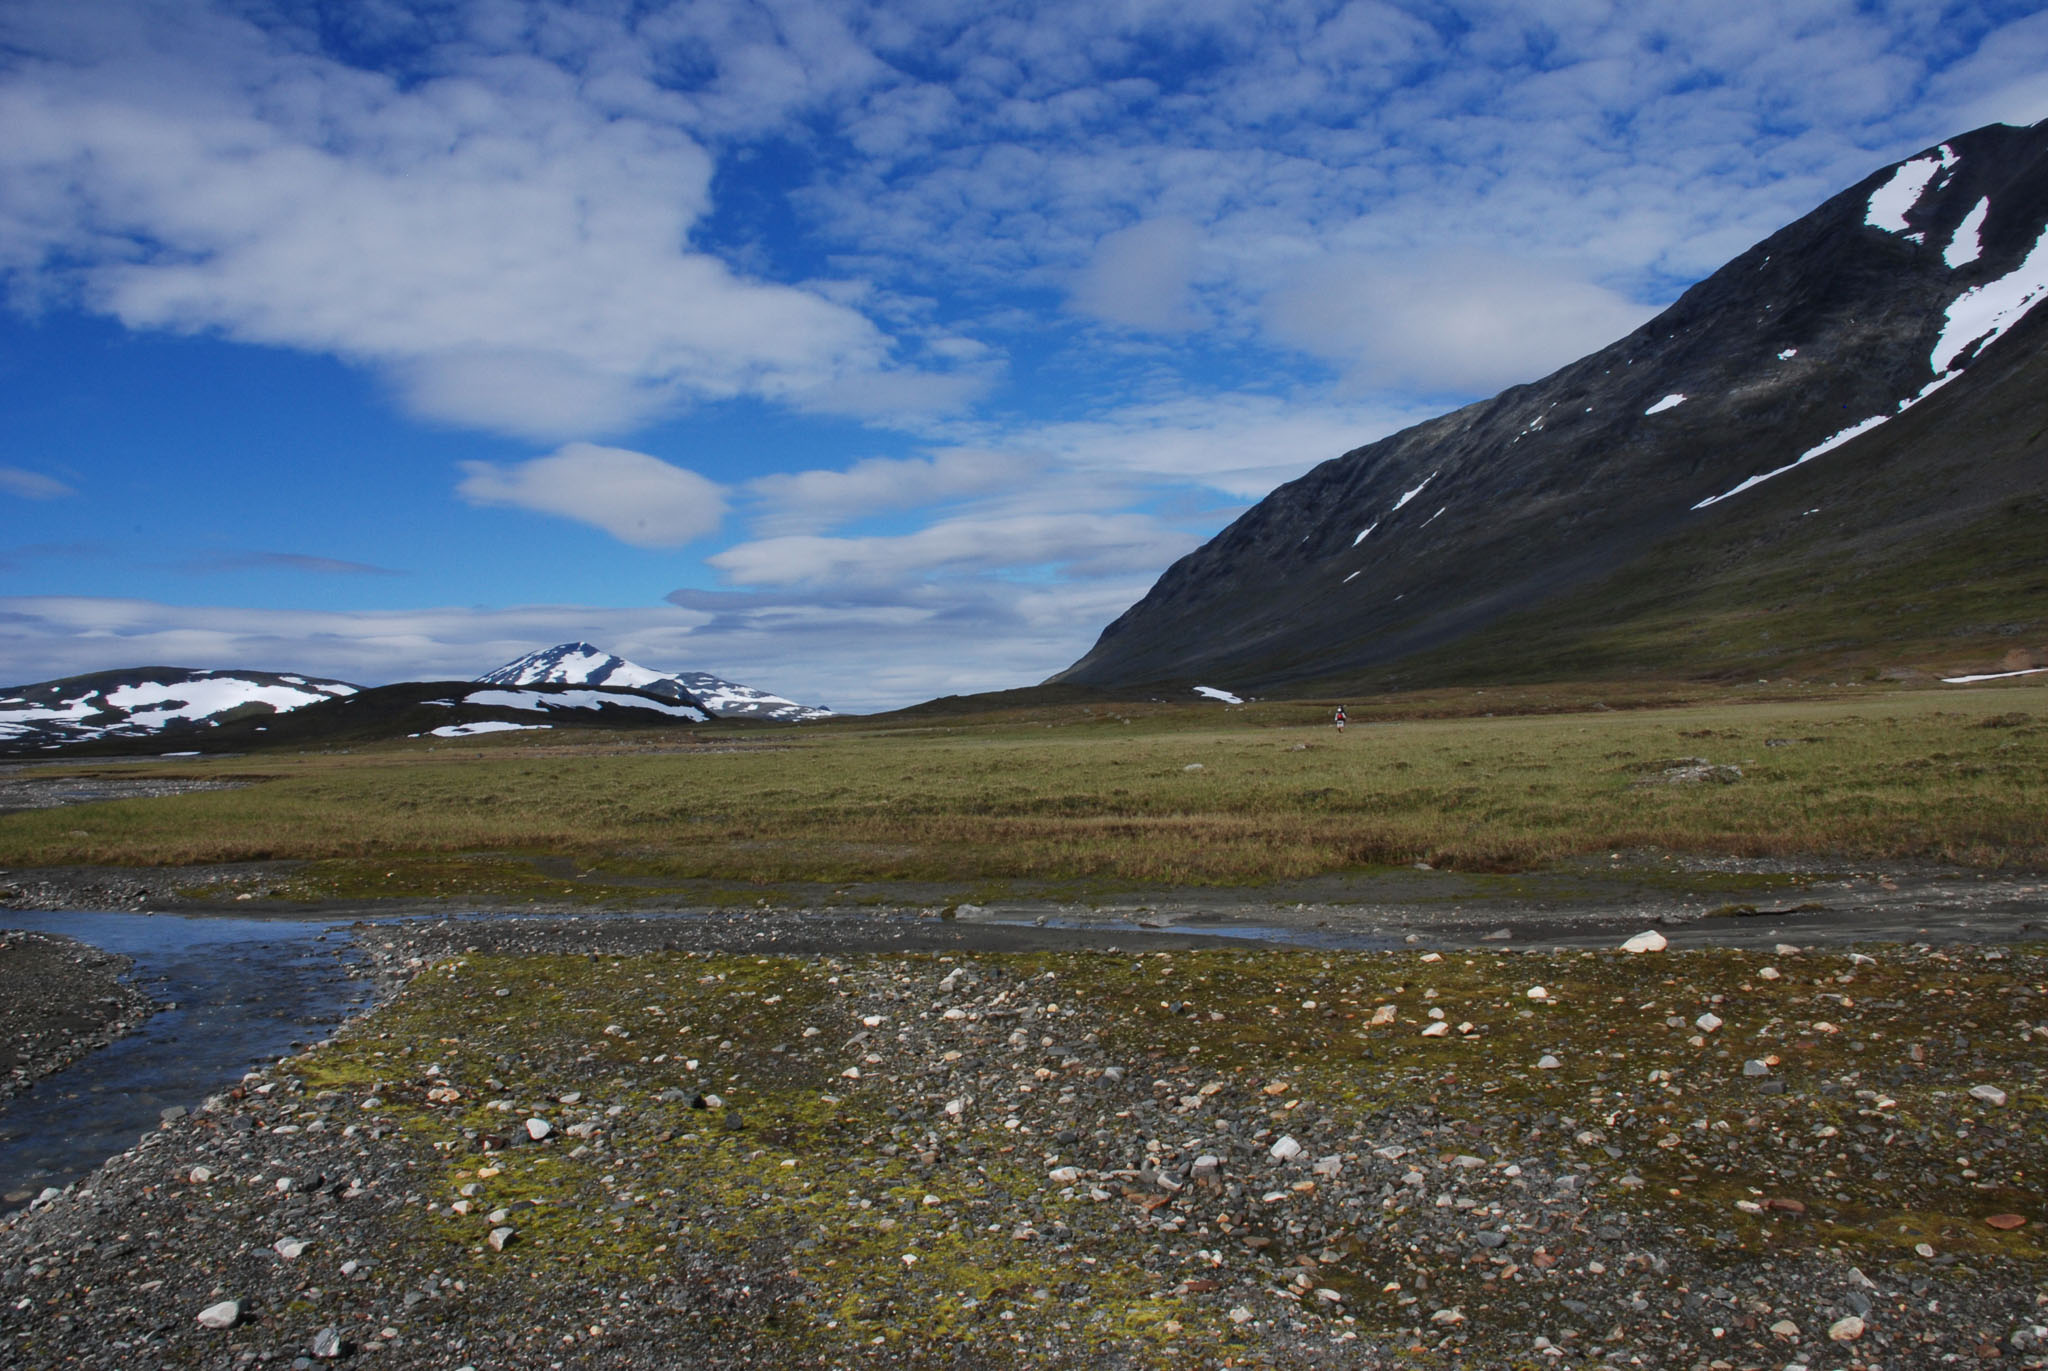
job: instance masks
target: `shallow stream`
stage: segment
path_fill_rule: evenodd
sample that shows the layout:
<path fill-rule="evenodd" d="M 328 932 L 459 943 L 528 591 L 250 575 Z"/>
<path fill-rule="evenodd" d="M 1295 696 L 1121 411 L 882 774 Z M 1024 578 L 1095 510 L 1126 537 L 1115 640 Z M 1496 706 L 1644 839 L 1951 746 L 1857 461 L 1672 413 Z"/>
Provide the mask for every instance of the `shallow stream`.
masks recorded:
<path fill-rule="evenodd" d="M 77 1181 L 157 1127 L 166 1108 L 194 1108 L 207 1096 L 236 1083 L 249 1068 L 287 1055 L 295 1045 L 317 1040 L 371 1000 L 372 982 L 349 975 L 361 962 L 344 926 L 338 923 L 130 913 L 9 911 L 0 916 L 5 925 L 67 936 L 134 959 L 130 980 L 159 1004 L 158 1010 L 140 1029 L 84 1057 L 0 1105 L 0 1208 L 18 1207 L 45 1188 Z"/>

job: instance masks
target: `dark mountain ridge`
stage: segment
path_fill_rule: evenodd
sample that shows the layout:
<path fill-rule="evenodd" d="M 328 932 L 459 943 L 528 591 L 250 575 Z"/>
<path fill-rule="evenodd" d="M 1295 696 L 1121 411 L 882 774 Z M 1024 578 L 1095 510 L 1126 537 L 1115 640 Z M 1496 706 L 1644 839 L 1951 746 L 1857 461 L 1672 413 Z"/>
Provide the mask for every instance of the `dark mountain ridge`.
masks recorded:
<path fill-rule="evenodd" d="M 2026 312 L 2048 289 L 2048 126 L 1983 128 L 1875 173 L 1736 258 L 1627 337 L 1552 374 L 1330 460 L 1273 493 L 1169 571 L 1055 682 L 1115 689 L 1206 681 L 1242 692 L 1349 679 L 1414 685 L 1474 668 L 1458 651 L 1491 635 L 1527 654 L 1560 645 L 1534 622 L 1592 590 L 1681 603 L 1737 547 L 1770 561 L 1770 546 L 1798 563 L 1804 539 L 1849 534 L 1842 555 L 1882 568 L 1888 549 L 1948 557 L 1942 538 L 2004 518 L 2048 489 L 2040 431 L 2048 421 L 2048 394 L 2030 363 L 2048 331 Z M 1701 657 L 1667 638 L 1634 654 L 1613 643 L 1605 667 L 1699 669 Z M 2015 609 L 2025 634 L 2041 619 L 2040 597 Z M 1612 629 L 1581 601 L 1581 632 Z M 1787 542 L 1787 521 L 1816 520 Z"/>

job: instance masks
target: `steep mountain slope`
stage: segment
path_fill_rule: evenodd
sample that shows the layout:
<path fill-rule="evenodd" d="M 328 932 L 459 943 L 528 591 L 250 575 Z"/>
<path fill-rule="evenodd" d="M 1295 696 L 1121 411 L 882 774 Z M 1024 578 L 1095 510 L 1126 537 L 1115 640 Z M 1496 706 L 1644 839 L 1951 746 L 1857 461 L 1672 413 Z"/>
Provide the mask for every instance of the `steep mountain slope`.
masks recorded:
<path fill-rule="evenodd" d="M 484 683 L 512 685 L 543 683 L 587 684 L 636 689 L 696 704 L 720 718 L 758 718 L 792 722 L 831 716 L 829 710 L 804 705 L 703 672 L 661 673 L 631 662 L 581 641 L 533 652 L 478 678 Z"/>
<path fill-rule="evenodd" d="M 1283 486 L 1162 577 L 1058 682 L 1119 687 L 1200 680 L 1239 691 L 1343 681 L 1398 683 L 1584 669 L 1747 670 L 1757 654 L 1698 618 L 1797 609 L 1768 640 L 1767 657 L 1971 628 L 2023 639 L 2048 621 L 2036 547 L 2048 471 L 2039 356 L 2048 332 L 2028 311 L 2048 293 L 2048 124 L 2023 129 L 1992 125 L 1874 174 L 1731 262 L 1631 336 L 1558 372 L 1344 455 Z M 1838 587 L 1832 611 L 1813 612 L 1822 586 Z"/>
<path fill-rule="evenodd" d="M 358 692 L 358 687 L 343 682 L 295 675 L 233 670 L 197 670 L 169 667 L 137 667 L 0 689 L 0 752 L 17 753 L 50 750 L 85 741 L 144 738 L 169 731 L 181 734 L 213 729 L 242 720 L 262 719 Z"/>

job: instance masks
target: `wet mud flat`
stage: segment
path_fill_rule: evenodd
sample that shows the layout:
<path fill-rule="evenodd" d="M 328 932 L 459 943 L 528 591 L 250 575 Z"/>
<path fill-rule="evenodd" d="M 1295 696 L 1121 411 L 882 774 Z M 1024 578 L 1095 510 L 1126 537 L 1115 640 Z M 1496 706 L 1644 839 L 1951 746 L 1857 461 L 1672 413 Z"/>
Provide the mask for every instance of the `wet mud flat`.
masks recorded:
<path fill-rule="evenodd" d="M 244 1079 L 66 1192 L 0 1224 L 0 1360 L 22 1365 L 229 1366 L 352 1359 L 385 1367 L 764 1365 L 1904 1368 L 1979 1362 L 2048 1367 L 2048 956 L 2027 942 L 1703 947 L 1257 949 L 1123 932 L 968 927 L 937 918 L 801 931 L 797 922 L 609 918 L 418 922 L 357 929 L 394 997 L 323 1045 Z"/>
<path fill-rule="evenodd" d="M 0 917 L 0 1101 L 14 1095 L 138 1027 L 155 1011 L 153 1001 L 124 978 L 132 965 L 129 959 L 61 935 L 7 928 Z"/>

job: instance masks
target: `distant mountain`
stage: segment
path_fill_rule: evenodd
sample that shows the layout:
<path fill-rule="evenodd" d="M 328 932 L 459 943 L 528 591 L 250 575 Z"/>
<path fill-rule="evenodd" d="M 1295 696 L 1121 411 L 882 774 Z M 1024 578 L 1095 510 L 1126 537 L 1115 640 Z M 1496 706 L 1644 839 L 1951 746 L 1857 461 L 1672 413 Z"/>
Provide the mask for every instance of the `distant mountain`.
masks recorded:
<path fill-rule="evenodd" d="M 585 684 L 628 687 L 701 705 L 716 717 L 801 721 L 830 717 L 831 710 L 805 705 L 701 672 L 662 673 L 636 664 L 583 642 L 573 642 L 530 653 L 477 679 L 484 683 L 511 685 L 542 683 Z"/>
<path fill-rule="evenodd" d="M 0 688 L 0 751 L 19 753 L 55 749 L 82 742 L 146 738 L 170 732 L 181 736 L 264 719 L 356 693 L 359 687 L 343 682 L 295 675 L 233 670 L 198 670 L 170 667 L 139 667 L 72 677 L 33 685 Z"/>
<path fill-rule="evenodd" d="M 544 684 L 507 688 L 468 682 L 413 682 L 362 688 L 327 681 L 327 691 L 284 711 L 257 699 L 255 708 L 229 708 L 208 716 L 172 717 L 176 710 L 140 710 L 131 726 L 73 732 L 55 741 L 49 731 L 0 735 L 0 755 L 45 754 L 60 746 L 68 754 L 219 752 L 282 746 L 308 747 L 414 739 L 456 739 L 501 732 L 591 728 L 615 729 L 664 728 L 707 722 L 710 717 L 696 704 L 632 689 Z M 21 711 L 7 708 L 24 693 L 14 692 L 0 706 L 0 728 Z M 254 673 L 190 673 L 213 682 Z"/>
<path fill-rule="evenodd" d="M 605 728 L 671 727 L 708 721 L 710 716 L 696 703 L 637 689 L 545 683 L 511 687 L 489 686 L 471 682 L 410 682 L 364 689 L 354 696 L 310 709 L 271 725 L 267 742 L 328 742 L 395 738 L 460 738 L 492 733 L 590 727 Z M 233 730 L 222 730 L 222 741 L 233 741 Z"/>
<path fill-rule="evenodd" d="M 1744 678 L 1789 670 L 1872 671 L 1900 659 L 1960 666 L 2048 656 L 2048 589 L 2041 554 L 2048 501 L 2048 310 L 2031 312 L 2048 294 L 2048 126 L 1983 128 L 1878 171 L 1729 263 L 1631 335 L 1550 375 L 1330 460 L 1277 490 L 1169 571 L 1054 682 L 1121 689 L 1209 684 L 1241 693 L 1646 672 Z"/>

